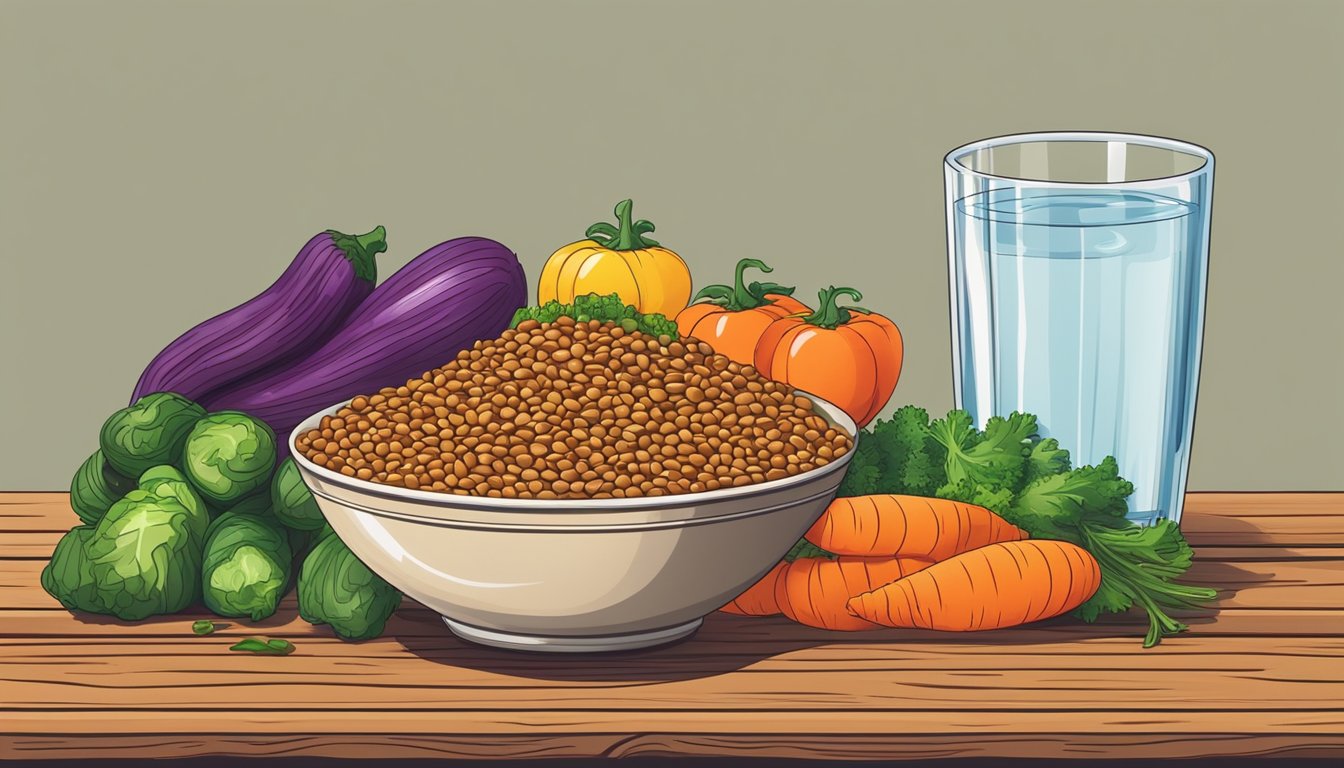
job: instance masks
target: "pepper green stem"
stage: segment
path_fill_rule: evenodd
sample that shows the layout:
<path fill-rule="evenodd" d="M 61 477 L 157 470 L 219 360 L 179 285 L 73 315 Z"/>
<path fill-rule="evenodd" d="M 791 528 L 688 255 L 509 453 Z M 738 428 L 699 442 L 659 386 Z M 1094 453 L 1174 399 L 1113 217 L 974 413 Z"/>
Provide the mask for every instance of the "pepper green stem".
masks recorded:
<path fill-rule="evenodd" d="M 833 286 L 819 291 L 819 306 L 813 313 L 803 318 L 803 322 L 827 329 L 834 329 L 849 322 L 854 311 L 867 314 L 871 311 L 858 306 L 840 306 L 837 299 L 842 295 L 846 295 L 856 301 L 862 300 L 862 294 L 857 290 L 847 287 L 838 287 Z"/>
<path fill-rule="evenodd" d="M 585 235 L 606 248 L 617 251 L 627 251 L 659 246 L 658 242 L 645 235 L 655 230 L 655 226 L 647 220 L 632 221 L 632 200 L 628 199 L 616 204 L 614 211 L 618 221 L 615 227 L 605 222 L 596 223 L 589 227 Z"/>
<path fill-rule="evenodd" d="M 353 267 L 357 276 L 371 283 L 376 282 L 376 270 L 375 255 L 387 251 L 386 230 L 381 225 L 362 235 L 352 236 L 332 230 L 327 231 L 335 245 L 342 251 Z"/>
<path fill-rule="evenodd" d="M 760 306 L 761 301 L 750 293 L 744 284 L 744 274 L 747 268 L 755 268 L 764 273 L 771 273 L 773 269 L 760 260 L 744 258 L 740 260 L 735 269 L 734 296 L 734 303 L 740 306 L 736 307 L 742 309 Z"/>
<path fill-rule="evenodd" d="M 692 300 L 692 304 L 706 298 L 730 311 L 741 311 L 774 303 L 773 299 L 766 298 L 766 294 L 791 295 L 795 289 L 770 282 L 753 282 L 749 285 L 745 283 L 744 276 L 747 269 L 753 268 L 769 274 L 773 269 L 758 259 L 745 258 L 738 261 L 735 271 L 734 286 L 718 285 L 705 286 Z"/>

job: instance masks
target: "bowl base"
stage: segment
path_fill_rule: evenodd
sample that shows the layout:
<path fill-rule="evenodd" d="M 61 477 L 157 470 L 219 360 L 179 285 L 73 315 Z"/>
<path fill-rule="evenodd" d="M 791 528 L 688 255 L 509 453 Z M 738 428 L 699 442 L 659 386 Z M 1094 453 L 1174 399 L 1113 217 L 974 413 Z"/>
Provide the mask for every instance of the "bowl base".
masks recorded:
<path fill-rule="evenodd" d="M 703 620 L 699 618 L 677 626 L 649 631 L 626 634 L 594 636 L 554 636 L 512 633 L 472 626 L 442 616 L 444 622 L 455 635 L 465 640 L 487 646 L 512 650 L 563 653 L 577 653 L 623 651 L 662 645 L 681 640 L 693 634 L 701 625 Z"/>

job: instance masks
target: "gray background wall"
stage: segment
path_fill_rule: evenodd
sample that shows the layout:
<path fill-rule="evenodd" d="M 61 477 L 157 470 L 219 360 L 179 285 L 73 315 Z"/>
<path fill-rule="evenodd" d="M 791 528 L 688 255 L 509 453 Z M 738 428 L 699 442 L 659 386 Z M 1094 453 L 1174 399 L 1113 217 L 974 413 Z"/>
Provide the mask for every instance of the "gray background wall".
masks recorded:
<path fill-rule="evenodd" d="M 1340 489 L 1344 461 L 1340 287 L 1344 282 L 1338 227 L 1344 200 L 1337 178 L 1344 161 L 1344 2 L 1044 2 L 482 2 L 84 3 L 5 0 L 0 8 L 0 489 L 60 489 L 94 445 L 101 420 L 124 403 L 143 365 L 176 334 L 266 288 L 310 234 L 328 228 L 359 232 L 381 222 L 391 233 L 380 274 L 389 274 L 426 246 L 462 233 L 494 237 L 517 249 L 534 278 L 546 256 L 626 197 L 691 264 L 699 284 L 722 281 L 740 256 L 759 256 L 808 294 L 827 283 L 856 285 L 904 330 L 908 360 L 895 400 L 946 410 L 951 401 L 940 157 L 951 147 L 992 134 L 1062 128 L 1148 132 L 1202 142 L 1219 156 L 1208 321 L 1191 488 L 1196 489 Z"/>

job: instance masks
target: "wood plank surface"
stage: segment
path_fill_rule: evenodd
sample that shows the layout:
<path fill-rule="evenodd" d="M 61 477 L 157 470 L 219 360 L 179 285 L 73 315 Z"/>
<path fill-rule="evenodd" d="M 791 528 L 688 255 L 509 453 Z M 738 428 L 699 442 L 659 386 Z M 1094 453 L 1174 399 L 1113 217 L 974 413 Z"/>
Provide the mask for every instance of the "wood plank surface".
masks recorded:
<path fill-rule="evenodd" d="M 1215 546 L 1256 547 L 1270 545 L 1344 547 L 1344 493 L 1197 493 L 1188 495 L 1181 523 L 1182 531 L 1194 547 Z"/>
<path fill-rule="evenodd" d="M 1186 709 L 1195 690 L 1203 711 L 1296 710 L 1315 698 L 1344 702 L 1344 663 L 1344 640 L 1335 637 L 1281 641 L 1270 651 L 1259 638 L 1188 636 L 1172 642 L 1162 653 L 1147 652 L 1130 638 L 1097 638 L 1081 643 L 961 643 L 952 648 L 935 640 L 804 647 L 777 641 L 753 649 L 709 635 L 672 651 L 632 654 L 627 659 L 568 662 L 558 671 L 552 659 L 518 662 L 499 652 L 482 653 L 451 640 L 384 638 L 354 646 L 333 642 L 305 642 L 288 658 L 228 653 L 229 640 L 104 639 L 97 641 L 0 641 L 0 686 L 29 709 L 99 708 L 168 711 L 228 706 L 258 710 L 341 709 L 356 701 L 366 711 L 400 710 L 411 700 L 421 710 L 457 710 L 466 707 L 505 711 L 548 711 L 560 706 L 631 711 L 693 708 L 702 709 L 949 711 L 983 708 L 1005 711 L 1094 708 L 1102 701 L 1108 711 L 1154 712 Z M 1048 702 L 1021 694 L 1027 680 L 1037 690 L 1049 690 Z"/>
<path fill-rule="evenodd" d="M 820 718 L 816 713 L 780 713 L 764 719 L 751 712 L 730 713 L 670 712 L 640 713 L 636 721 L 626 712 L 590 711 L 536 715 L 473 711 L 444 713 L 398 712 L 395 718 L 377 718 L 358 711 L 255 714 L 246 710 L 213 710 L 178 714 L 155 723 L 148 734 L 143 712 L 78 712 L 65 719 L 46 712 L 21 712 L 6 725 L 14 735 L 0 741 L 1 757 L 187 757 L 205 754 L 396 758 L 682 757 L 687 756 L 913 760 L 952 757 L 1071 757 L 1178 758 L 1232 756 L 1337 757 L 1344 748 L 1344 715 L 1245 711 L 1236 715 L 1196 712 L 1144 715 L 1079 712 L 1005 713 L 977 711 L 950 718 L 945 712 L 916 713 L 846 712 Z"/>
<path fill-rule="evenodd" d="M 1233 610 L 1243 608 L 1269 608 L 1280 609 L 1341 607 L 1340 595 L 1344 587 L 1344 552 L 1340 558 L 1320 560 L 1281 560 L 1234 562 L 1216 562 L 1198 559 L 1188 573 L 1188 582 L 1216 586 L 1223 594 L 1216 605 L 1216 610 Z M 38 578 L 46 561 L 36 559 L 0 560 L 0 609 L 58 607 L 58 603 L 38 587 Z M 87 616 L 90 620 L 105 621 L 105 617 Z M 160 621 L 161 616 L 148 621 Z"/>
<path fill-rule="evenodd" d="M 1139 616 L 1110 617 L 1089 626 L 1066 617 L 1027 628 L 986 633 L 899 631 L 830 634 L 778 619 L 712 615 L 692 640 L 663 648 L 593 657 L 554 657 L 486 649 L 455 639 L 431 612 L 409 603 L 393 617 L 383 638 L 346 644 L 297 618 L 292 595 L 275 616 L 256 625 L 230 621 L 211 637 L 190 635 L 191 614 L 132 622 L 68 613 L 39 588 L 37 577 L 60 533 L 76 522 L 63 494 L 0 494 L 0 759 L 115 757 L 146 759 L 216 755 L 408 758 L 703 756 L 858 759 L 1005 756 L 1032 758 L 1103 756 L 1133 759 L 1269 755 L 1301 758 L 1344 755 L 1344 494 L 1191 494 L 1182 525 L 1198 552 L 1188 580 L 1218 587 L 1217 605 L 1184 615 L 1192 630 L 1145 651 Z M 298 647 L 291 657 L 262 657 L 226 651 L 239 636 L 288 636 Z"/>

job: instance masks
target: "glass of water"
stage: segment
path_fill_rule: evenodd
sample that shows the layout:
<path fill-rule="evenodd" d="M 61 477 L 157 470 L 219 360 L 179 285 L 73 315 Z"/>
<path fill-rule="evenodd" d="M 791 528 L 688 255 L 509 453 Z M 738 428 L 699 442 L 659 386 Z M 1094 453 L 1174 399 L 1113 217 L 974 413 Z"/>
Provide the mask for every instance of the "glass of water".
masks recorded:
<path fill-rule="evenodd" d="M 1116 456 L 1121 474 L 1136 486 L 1129 500 L 1129 518 L 1144 526 L 1165 518 L 1179 523 L 1188 470 L 1203 331 L 1214 156 L 1202 147 L 1170 139 L 1128 134 L 1074 132 L 1022 134 L 985 140 L 954 149 L 944 160 L 950 270 L 955 401 L 982 427 L 989 417 L 1021 411 L 1038 415 L 1042 436 L 1056 438 L 1079 466 Z"/>

